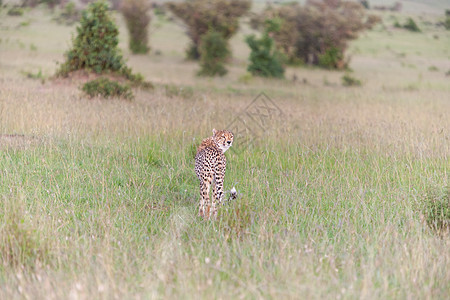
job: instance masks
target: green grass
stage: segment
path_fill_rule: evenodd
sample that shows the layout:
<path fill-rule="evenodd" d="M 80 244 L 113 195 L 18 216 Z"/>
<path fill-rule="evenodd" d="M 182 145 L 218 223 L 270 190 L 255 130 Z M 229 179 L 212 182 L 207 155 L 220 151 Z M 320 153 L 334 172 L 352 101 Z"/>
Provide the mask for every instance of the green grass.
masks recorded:
<path fill-rule="evenodd" d="M 252 79 L 242 83 L 248 52 L 241 37 L 249 30 L 246 26 L 232 41 L 234 57 L 224 78 L 207 80 L 194 76 L 199 65 L 182 60 L 188 40 L 179 26 L 165 21 L 152 34 L 151 47 L 161 51 L 163 55 L 129 56 L 129 65 L 156 85 L 154 90 L 136 90 L 134 101 L 90 99 L 79 92 L 80 83 L 51 79 L 75 29 L 53 23 L 48 12 L 40 8 L 28 12 L 22 17 L 7 17 L 0 11 L 0 220 L 0 298 L 10 299 L 213 298 L 310 298 L 445 299 L 449 290 L 449 238 L 446 220 L 450 169 L 448 80 L 442 70 L 447 70 L 449 32 L 425 27 L 423 34 L 379 30 L 367 33 L 352 44 L 351 74 L 365 83 L 349 89 L 341 86 L 342 73 L 303 68 L 288 68 L 285 80 Z M 284 111 L 284 116 L 270 121 L 267 131 L 255 130 L 261 136 L 248 146 L 237 136 L 232 149 L 226 153 L 228 163 L 225 190 L 235 186 L 241 197 L 222 208 L 217 221 L 204 221 L 197 217 L 199 193 L 193 158 L 195 146 L 215 128 L 226 128 L 262 90 Z M 45 83 L 27 77 L 23 70 L 45 74 Z M 127 57 L 125 27 L 119 18 L 122 48 Z M 25 20 L 29 20 L 30 26 L 16 27 Z M 438 66 L 441 71 L 429 72 L 430 66 Z M 440 36 L 439 40 L 431 38 L 436 30 Z M 47 38 L 50 29 L 54 34 L 52 40 Z M 19 42 L 36 48 L 19 47 Z M 295 73 L 298 81 L 290 80 Z"/>
<path fill-rule="evenodd" d="M 349 297 L 364 296 L 364 286 L 384 297 L 428 296 L 427 290 L 412 287 L 431 285 L 434 295 L 445 296 L 447 284 L 445 264 L 438 264 L 434 257 L 445 253 L 446 243 L 435 238 L 421 222 L 417 206 L 424 195 L 423 191 L 432 184 L 439 186 L 446 184 L 445 173 L 449 161 L 441 158 L 417 160 L 406 155 L 388 156 L 365 149 L 318 148 L 313 150 L 292 141 L 282 147 L 276 143 L 229 155 L 230 166 L 227 176 L 227 183 L 237 182 L 241 198 L 221 211 L 222 218 L 215 222 L 206 222 L 196 218 L 197 202 L 197 182 L 193 174 L 189 146 L 178 146 L 182 136 L 171 135 L 137 140 L 104 141 L 94 143 L 54 141 L 48 145 L 38 145 L 26 151 L 5 150 L 0 159 L 3 198 L 1 211 L 7 216 L 13 211 L 19 220 L 20 231 L 11 229 L 7 218 L 3 220 L 0 238 L 30 239 L 21 257 L 14 260 L 3 257 L 2 274 L 6 275 L 20 262 L 23 269 L 23 279 L 3 278 L 4 283 L 22 286 L 27 296 L 39 292 L 39 283 L 34 276 L 29 277 L 30 270 L 42 276 L 68 276 L 82 286 L 81 295 L 98 295 L 95 290 L 105 285 L 105 296 L 148 295 L 182 296 L 186 292 L 202 291 L 201 284 L 210 282 L 211 293 L 218 297 L 224 293 L 229 297 L 248 296 L 279 297 L 303 293 L 310 297 L 339 296 L 344 286 L 349 288 L 342 295 Z M 314 291 L 307 287 L 326 283 L 325 287 Z M 56 291 L 48 290 L 39 295 Z"/>

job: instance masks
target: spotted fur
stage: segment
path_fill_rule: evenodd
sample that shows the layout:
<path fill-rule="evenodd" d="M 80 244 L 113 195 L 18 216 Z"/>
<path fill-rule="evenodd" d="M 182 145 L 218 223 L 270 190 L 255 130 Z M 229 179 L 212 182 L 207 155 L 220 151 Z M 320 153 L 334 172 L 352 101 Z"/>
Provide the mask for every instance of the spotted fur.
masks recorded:
<path fill-rule="evenodd" d="M 216 217 L 218 207 L 223 201 L 224 190 L 223 186 L 226 168 L 226 158 L 224 154 L 227 149 L 232 146 L 233 140 L 233 133 L 226 130 L 218 130 L 213 129 L 213 136 L 203 140 L 198 148 L 195 160 L 195 171 L 200 183 L 200 189 L 201 199 L 199 205 L 199 216 L 209 219 L 211 217 Z M 209 193 L 211 184 L 213 187 L 213 199 L 210 201 Z"/>

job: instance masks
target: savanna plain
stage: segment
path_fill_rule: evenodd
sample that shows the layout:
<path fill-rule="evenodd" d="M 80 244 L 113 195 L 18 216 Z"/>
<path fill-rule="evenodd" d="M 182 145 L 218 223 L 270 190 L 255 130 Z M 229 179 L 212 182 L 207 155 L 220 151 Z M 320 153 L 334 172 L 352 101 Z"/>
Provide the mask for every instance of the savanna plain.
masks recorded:
<path fill-rule="evenodd" d="M 155 16 L 151 22 L 150 55 L 131 55 L 127 49 L 128 37 L 121 15 L 114 14 L 120 31 L 120 46 L 129 66 L 155 85 L 154 90 L 135 90 L 135 100 L 88 98 L 81 93 L 78 80 L 51 79 L 70 44 L 77 25 L 67 26 L 56 23 L 49 9 L 41 6 L 15 18 L 0 9 L 0 299 L 136 299 L 171 298 L 368 299 L 448 299 L 450 292 L 450 240 L 447 230 L 430 227 L 427 208 L 434 198 L 448 199 L 450 160 L 450 31 L 434 25 L 443 19 L 445 1 L 403 1 L 403 12 L 381 14 L 384 23 L 360 35 L 349 47 L 351 75 L 361 80 L 362 86 L 344 87 L 340 79 L 345 73 L 306 67 L 288 67 L 285 79 L 261 79 L 245 74 L 249 50 L 242 39 L 252 31 L 243 18 L 239 33 L 231 40 L 233 57 L 227 66 L 229 73 L 222 78 L 197 78 L 198 63 L 184 60 L 184 51 L 189 41 L 181 24 Z M 226 191 L 235 186 L 240 197 L 222 208 L 216 221 L 205 221 L 196 216 L 200 192 L 194 170 L 195 149 L 202 139 L 211 135 L 212 128 L 223 129 L 242 119 L 232 150 L 227 151 Z M 255 126 L 244 112 L 247 106 L 263 91 L 282 112 L 265 119 L 265 130 Z M 392 27 L 394 19 L 403 20 L 412 15 L 424 32 L 415 33 Z"/>

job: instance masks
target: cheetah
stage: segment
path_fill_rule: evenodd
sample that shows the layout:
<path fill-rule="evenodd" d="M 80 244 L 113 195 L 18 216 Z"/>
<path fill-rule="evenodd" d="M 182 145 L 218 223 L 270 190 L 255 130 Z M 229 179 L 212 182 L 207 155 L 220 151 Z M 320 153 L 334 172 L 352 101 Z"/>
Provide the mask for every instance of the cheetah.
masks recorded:
<path fill-rule="evenodd" d="M 226 158 L 224 154 L 232 145 L 233 141 L 233 133 L 226 130 L 212 130 L 213 136 L 208 138 L 204 139 L 198 148 L 195 158 L 195 171 L 200 183 L 200 193 L 201 197 L 199 205 L 199 216 L 205 219 L 215 218 L 217 214 L 218 205 L 222 204 L 224 191 L 223 186 L 226 168 Z M 213 201 L 210 201 L 209 193 L 211 184 L 213 184 Z"/>

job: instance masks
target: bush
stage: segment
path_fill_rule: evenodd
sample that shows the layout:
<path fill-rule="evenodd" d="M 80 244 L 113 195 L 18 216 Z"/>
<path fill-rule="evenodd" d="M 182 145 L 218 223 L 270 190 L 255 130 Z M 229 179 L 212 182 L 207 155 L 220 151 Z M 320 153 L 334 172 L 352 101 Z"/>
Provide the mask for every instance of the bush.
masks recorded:
<path fill-rule="evenodd" d="M 22 16 L 24 13 L 24 9 L 20 7 L 14 6 L 10 8 L 7 13 L 10 16 Z"/>
<path fill-rule="evenodd" d="M 106 78 L 101 77 L 94 80 L 89 81 L 83 85 L 82 90 L 90 97 L 98 97 L 98 96 L 106 98 L 116 97 L 120 98 L 129 99 L 133 99 L 133 95 L 129 86 L 125 84 L 123 85 L 115 81 L 110 80 Z"/>
<path fill-rule="evenodd" d="M 447 16 L 444 22 L 444 26 L 446 30 L 450 30 L 450 16 Z"/>
<path fill-rule="evenodd" d="M 225 75 L 227 71 L 224 66 L 224 63 L 228 56 L 229 52 L 227 42 L 221 33 L 214 31 L 208 31 L 202 38 L 200 46 L 200 64 L 201 68 L 197 75 L 206 76 L 214 76 L 218 75 L 221 76 Z"/>
<path fill-rule="evenodd" d="M 342 76 L 342 82 L 343 86 L 348 86 L 346 87 L 355 86 L 360 86 L 362 85 L 361 81 L 353 77 L 348 74 L 344 74 L 346 75 Z"/>
<path fill-rule="evenodd" d="M 423 205 L 423 212 L 425 219 L 427 223 L 432 229 L 437 230 L 450 230 L 450 187 L 447 187 L 443 189 L 434 189 L 429 191 L 426 196 Z"/>
<path fill-rule="evenodd" d="M 98 1 L 90 4 L 87 10 L 82 12 L 82 17 L 80 21 L 80 25 L 77 29 L 77 35 L 73 42 L 73 48 L 66 53 L 66 62 L 62 64 L 57 74 L 64 76 L 73 71 L 84 69 L 98 73 L 109 72 L 121 72 L 125 67 L 123 59 L 118 48 L 118 31 L 117 27 L 110 17 L 108 11 L 108 7 L 106 3 L 102 1 Z"/>
<path fill-rule="evenodd" d="M 40 83 L 45 83 L 45 76 L 43 74 L 41 69 L 39 69 L 36 73 L 24 71 L 21 72 L 26 78 L 39 80 L 42 82 Z"/>
<path fill-rule="evenodd" d="M 59 18 L 57 20 L 62 23 L 64 23 L 70 25 L 80 20 L 80 11 L 76 8 L 76 4 L 72 1 L 68 1 L 64 6 Z"/>
<path fill-rule="evenodd" d="M 103 0 L 89 4 L 87 11 L 82 11 L 82 17 L 80 21 L 80 25 L 77 29 L 77 35 L 73 42 L 73 48 L 65 54 L 66 60 L 58 70 L 56 75 L 66 77 L 72 72 L 79 70 L 91 71 L 100 74 L 104 73 L 118 75 L 131 82 L 132 85 L 139 86 L 145 88 L 153 88 L 152 84 L 144 81 L 142 74 L 134 74 L 130 68 L 125 65 L 123 58 L 118 47 L 118 31 L 117 27 L 110 17 L 108 11 L 108 6 Z"/>
<path fill-rule="evenodd" d="M 42 3 L 46 4 L 49 8 L 53 10 L 55 7 L 63 2 L 62 0 L 40 0 L 40 3 Z"/>
<path fill-rule="evenodd" d="M 337 0 L 317 0 L 315 1 L 307 1 L 305 5 L 301 5 L 297 3 L 279 6 L 270 6 L 264 10 L 261 14 L 253 18 L 251 23 L 258 28 L 260 28 L 264 20 L 278 18 L 282 21 L 279 31 L 273 33 L 273 37 L 278 47 L 287 57 L 289 62 L 301 62 L 314 65 L 323 65 L 328 67 L 333 64 L 335 68 L 344 67 L 344 54 L 350 40 L 356 39 L 361 31 L 372 28 L 377 23 L 381 20 L 378 16 L 366 15 L 366 11 L 359 3 Z M 341 61 L 334 61 L 337 59 Z"/>
<path fill-rule="evenodd" d="M 148 26 L 150 22 L 151 18 L 149 14 L 149 11 L 151 7 L 150 3 L 144 0 L 124 0 L 121 11 L 125 19 L 129 34 L 129 48 L 132 52 L 136 54 L 141 53 L 148 53 L 150 49 L 148 45 Z"/>
<path fill-rule="evenodd" d="M 342 69 L 346 67 L 347 67 L 347 65 L 344 61 L 344 56 L 342 52 L 337 48 L 333 46 L 326 50 L 324 54 L 320 54 L 318 58 L 318 65 L 321 67 L 328 69 Z"/>
<path fill-rule="evenodd" d="M 186 52 L 188 59 L 196 59 L 200 58 L 200 45 L 203 35 L 212 30 L 218 32 L 228 41 L 239 29 L 239 18 L 249 11 L 251 4 L 251 0 L 217 0 L 213 1 L 205 0 L 193 0 L 183 2 L 169 2 L 168 7 L 172 13 L 183 21 L 187 28 L 187 34 L 191 40 L 191 44 L 188 48 Z"/>
<path fill-rule="evenodd" d="M 413 32 L 421 32 L 420 28 L 417 25 L 413 19 L 409 17 L 406 22 L 403 26 L 403 28 Z"/>
<path fill-rule="evenodd" d="M 257 40 L 254 35 L 251 35 L 246 38 L 246 42 L 251 49 L 250 58 L 249 57 L 250 63 L 247 69 L 253 75 L 265 77 L 273 77 L 280 78 L 284 77 L 284 70 L 280 53 L 276 49 L 273 39 L 268 35 L 272 32 L 279 30 L 279 24 L 275 24 L 275 21 L 271 20 L 266 22 L 266 29 L 261 38 Z"/>

